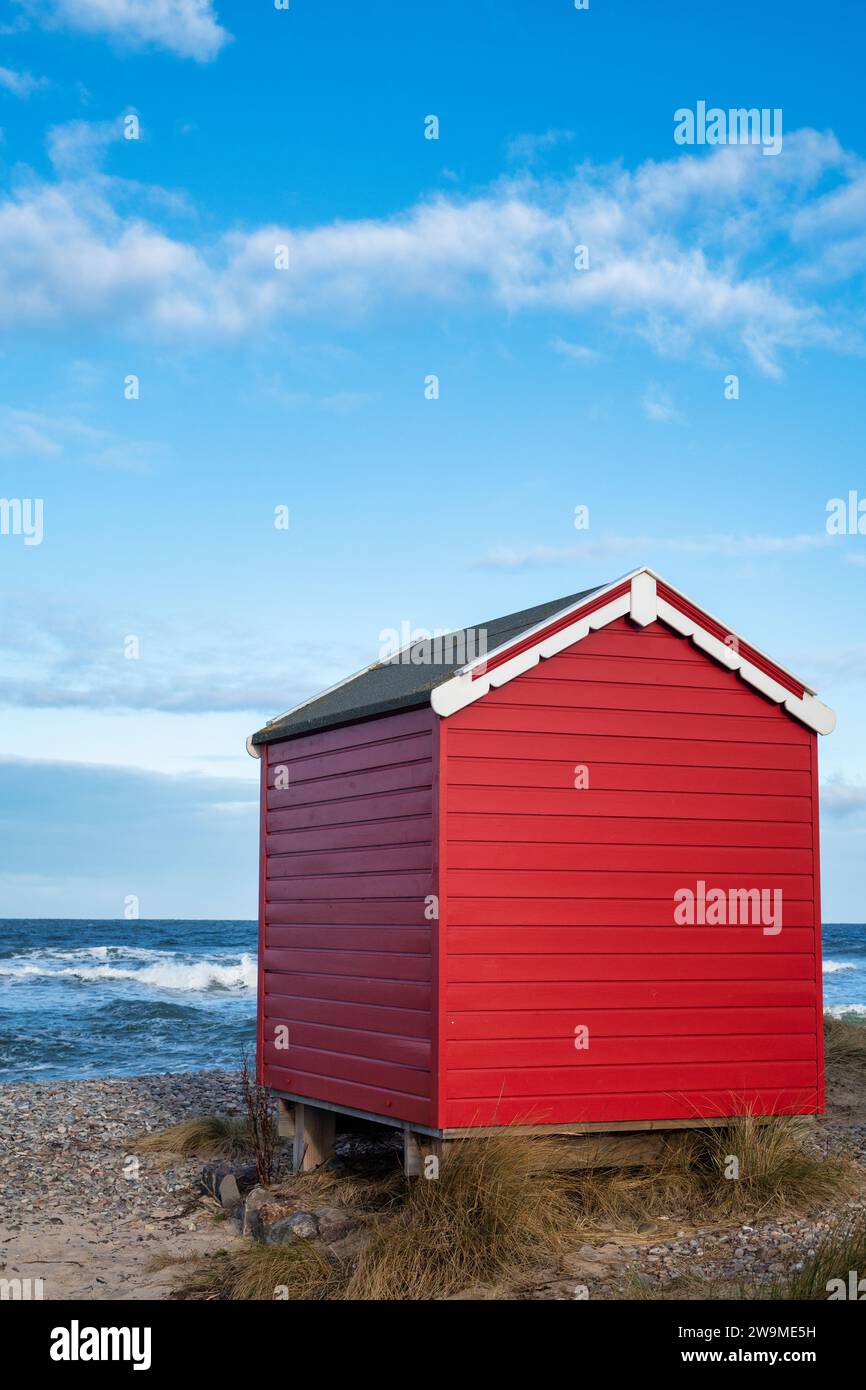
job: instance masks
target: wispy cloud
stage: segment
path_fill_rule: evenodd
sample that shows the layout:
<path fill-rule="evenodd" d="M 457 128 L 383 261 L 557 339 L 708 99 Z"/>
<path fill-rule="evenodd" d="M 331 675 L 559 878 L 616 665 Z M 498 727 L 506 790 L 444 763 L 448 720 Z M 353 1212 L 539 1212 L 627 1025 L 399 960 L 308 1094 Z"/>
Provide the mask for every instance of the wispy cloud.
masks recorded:
<path fill-rule="evenodd" d="M 138 896 L 142 916 L 250 916 L 254 910 L 258 791 L 251 759 L 249 781 L 231 777 L 157 774 L 127 767 L 107 767 L 80 761 L 22 759 L 0 759 L 0 805 L 16 809 L 3 815 L 0 843 L 0 891 L 5 911 L 12 915 L 122 917 L 127 894 Z"/>
<path fill-rule="evenodd" d="M 840 644 L 833 649 L 812 649 L 808 654 L 810 668 L 822 682 L 831 682 L 836 686 L 844 686 L 852 683 L 859 684 L 866 679 L 866 643 L 846 645 Z"/>
<path fill-rule="evenodd" d="M 282 711 L 332 684 L 376 653 L 340 646 L 326 632 L 320 641 L 281 642 L 277 653 L 265 622 L 254 631 L 223 617 L 192 613 L 187 606 L 177 614 L 152 617 L 105 607 L 98 611 L 65 597 L 25 592 L 8 595 L 0 647 L 0 705 L 30 709 L 145 710 L 179 713 Z M 137 639 L 138 656 L 127 657 L 129 636 Z"/>
<path fill-rule="evenodd" d="M 145 441 L 121 437 L 108 429 L 93 426 L 75 416 L 50 414 L 0 405 L 0 456 L 23 459 L 37 457 L 82 463 L 86 465 L 134 473 L 146 472 L 161 455 L 161 446 Z"/>
<path fill-rule="evenodd" d="M 843 189 L 861 178 L 860 166 L 831 136 L 803 130 L 786 138 L 785 160 L 764 160 L 758 147 L 734 146 L 623 171 L 622 166 L 582 166 L 568 178 L 537 180 L 526 175 L 498 182 L 471 198 L 441 195 L 388 218 L 336 222 L 304 228 L 270 225 L 231 231 L 202 244 L 170 234 L 125 206 L 129 192 L 97 176 L 42 184 L 31 182 L 0 204 L 0 322 L 88 322 L 94 331 L 140 331 L 172 338 L 235 338 L 314 315 L 344 322 L 380 307 L 443 301 L 454 307 L 482 304 L 510 315 L 556 313 L 582 322 L 585 337 L 596 326 L 641 336 L 661 355 L 696 353 L 715 360 L 722 349 L 747 355 L 763 372 L 779 374 L 785 351 L 814 345 L 849 351 L 861 348 L 859 291 L 853 283 L 830 304 L 809 297 L 795 255 L 810 263 L 814 252 L 803 229 L 796 247 L 790 237 L 793 218 L 822 202 L 828 181 Z M 54 137 L 54 157 L 85 165 L 102 137 L 70 131 Z M 574 269 L 576 243 L 590 246 L 590 270 Z M 278 267 L 278 247 L 288 247 L 288 269 Z"/>
<path fill-rule="evenodd" d="M 664 538 L 645 536 L 628 536 L 608 535 L 565 547 L 539 545 L 522 548 L 499 547 L 490 551 L 477 562 L 477 567 L 509 570 L 569 567 L 587 560 L 601 560 L 619 557 L 632 557 L 643 562 L 650 553 L 666 551 L 674 554 L 734 558 L 808 552 L 826 547 L 831 541 L 824 533 L 787 536 L 754 535 L 750 536 L 721 535 L 692 539 L 681 537 Z"/>
<path fill-rule="evenodd" d="M 506 147 L 506 154 L 509 161 L 524 164 L 533 164 L 543 152 L 574 139 L 574 131 L 552 128 L 540 133 L 523 133 L 512 139 Z"/>
<path fill-rule="evenodd" d="M 47 79 L 35 77 L 28 72 L 22 72 L 13 70 L 0 66 L 0 87 L 21 99 L 27 99 L 32 93 L 49 85 Z"/>
<path fill-rule="evenodd" d="M 267 382 L 260 387 L 260 394 L 289 410 L 310 410 L 338 415 L 346 415 L 361 409 L 375 399 L 372 393 L 345 390 L 331 392 L 289 391 L 277 383 Z"/>
<path fill-rule="evenodd" d="M 866 785 L 850 783 L 840 775 L 830 779 L 821 787 L 820 794 L 822 809 L 831 816 L 839 818 L 846 818 L 866 811 Z"/>
<path fill-rule="evenodd" d="M 56 171 L 63 177 L 91 172 L 102 164 L 108 146 L 122 137 L 121 118 L 99 122 L 93 122 L 80 119 L 54 126 L 49 129 L 46 140 L 49 157 Z"/>
<path fill-rule="evenodd" d="M 560 355 L 572 360 L 585 363 L 599 360 L 602 355 L 599 351 L 590 348 L 582 344 L 576 344 L 557 336 L 551 342 L 552 349 Z"/>
<path fill-rule="evenodd" d="M 121 47 L 132 48 L 151 47 L 163 49 L 177 56 L 207 62 L 213 60 L 232 36 L 220 25 L 212 0 L 15 0 L 26 14 L 49 28 L 60 27 L 110 39 Z"/>
<path fill-rule="evenodd" d="M 684 416 L 674 405 L 669 393 L 657 385 L 650 385 L 642 398 L 642 406 L 648 419 L 657 423 L 684 423 Z"/>

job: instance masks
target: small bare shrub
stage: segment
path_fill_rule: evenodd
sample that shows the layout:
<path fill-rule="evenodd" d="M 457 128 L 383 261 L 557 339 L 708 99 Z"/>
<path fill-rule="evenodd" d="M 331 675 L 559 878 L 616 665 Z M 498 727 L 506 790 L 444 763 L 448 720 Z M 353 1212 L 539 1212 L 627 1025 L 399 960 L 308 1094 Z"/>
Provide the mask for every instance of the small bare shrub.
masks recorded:
<path fill-rule="evenodd" d="M 278 1168 L 280 1147 L 274 1103 L 268 1088 L 260 1084 L 257 1077 L 251 1072 L 247 1055 L 243 1053 L 241 1061 L 241 1086 L 247 1117 L 247 1127 L 249 1132 L 258 1181 L 263 1186 L 270 1186 Z"/>

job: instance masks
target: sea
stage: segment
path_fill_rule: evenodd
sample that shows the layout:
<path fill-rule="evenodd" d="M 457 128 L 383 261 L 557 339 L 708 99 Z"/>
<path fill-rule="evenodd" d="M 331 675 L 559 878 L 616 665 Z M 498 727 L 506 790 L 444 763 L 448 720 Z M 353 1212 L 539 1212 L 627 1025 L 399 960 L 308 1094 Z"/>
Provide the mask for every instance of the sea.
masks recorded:
<path fill-rule="evenodd" d="M 256 962 L 257 930 L 255 921 L 0 919 L 0 1083 L 161 1073 L 237 1067 L 243 1054 L 251 1055 L 255 1042 Z M 866 1016 L 866 925 L 824 924 L 824 1008 L 838 1016 Z"/>

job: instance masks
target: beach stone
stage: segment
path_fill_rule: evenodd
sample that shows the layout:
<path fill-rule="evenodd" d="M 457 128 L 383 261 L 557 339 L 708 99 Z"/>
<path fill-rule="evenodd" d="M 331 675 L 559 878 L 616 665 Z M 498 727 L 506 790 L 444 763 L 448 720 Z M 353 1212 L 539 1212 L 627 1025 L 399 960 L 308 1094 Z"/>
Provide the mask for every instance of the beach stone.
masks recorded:
<path fill-rule="evenodd" d="M 225 1178 L 231 1176 L 237 1185 L 238 1191 L 242 1194 L 251 1190 L 256 1186 L 257 1180 L 255 1165 L 235 1165 L 223 1160 L 205 1163 L 201 1171 L 200 1185 L 203 1192 L 219 1200 L 221 1185 Z"/>
<path fill-rule="evenodd" d="M 244 1201 L 242 1233 L 255 1240 L 261 1240 L 264 1232 L 261 1210 L 271 1199 L 271 1195 L 267 1189 L 260 1187 L 253 1188 Z"/>
<path fill-rule="evenodd" d="M 312 1240 L 318 1235 L 318 1229 L 314 1216 L 308 1212 L 296 1212 L 290 1216 L 284 1217 L 266 1227 L 264 1231 L 265 1243 L 273 1245 L 286 1245 L 297 1239 Z"/>
<path fill-rule="evenodd" d="M 226 1210 L 232 1211 L 240 1205 L 242 1199 L 237 1181 L 233 1174 L 229 1173 L 222 1179 L 219 1189 L 219 1201 Z"/>
<path fill-rule="evenodd" d="M 367 1246 L 371 1238 L 371 1232 L 364 1226 L 360 1224 L 339 1240 L 327 1243 L 325 1247 L 334 1258 L 342 1263 L 349 1263 L 357 1259 Z"/>
<path fill-rule="evenodd" d="M 358 1219 L 345 1209 L 340 1209 L 327 1206 L 316 1211 L 314 1218 L 318 1233 L 323 1241 L 330 1244 L 341 1240 L 359 1225 Z"/>

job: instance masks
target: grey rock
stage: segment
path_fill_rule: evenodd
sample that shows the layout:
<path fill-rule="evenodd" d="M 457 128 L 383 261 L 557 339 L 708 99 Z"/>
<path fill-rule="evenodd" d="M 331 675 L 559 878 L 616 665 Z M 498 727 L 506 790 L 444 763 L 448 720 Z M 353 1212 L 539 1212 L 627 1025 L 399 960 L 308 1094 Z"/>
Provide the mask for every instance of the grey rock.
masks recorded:
<path fill-rule="evenodd" d="M 326 1248 L 331 1255 L 340 1262 L 350 1262 L 356 1259 L 363 1251 L 369 1242 L 371 1235 L 370 1231 L 360 1225 L 341 1239 L 327 1244 Z"/>
<path fill-rule="evenodd" d="M 225 1161 L 221 1160 L 206 1163 L 202 1169 L 200 1183 L 202 1191 L 219 1200 L 220 1188 L 224 1179 L 229 1176 L 233 1177 L 240 1193 L 248 1192 L 256 1186 L 257 1178 L 255 1165 L 233 1165 Z"/>
<path fill-rule="evenodd" d="M 240 1205 L 242 1199 L 236 1178 L 233 1174 L 229 1173 L 222 1180 L 219 1187 L 219 1201 L 226 1210 L 233 1211 Z"/>
<path fill-rule="evenodd" d="M 316 1210 L 314 1219 L 320 1238 L 326 1243 L 333 1243 L 341 1240 L 357 1227 L 359 1223 L 357 1218 L 347 1210 L 328 1206 Z"/>
<path fill-rule="evenodd" d="M 298 1239 L 305 1240 L 314 1239 L 318 1233 L 315 1219 L 310 1212 L 296 1212 L 267 1226 L 264 1231 L 264 1239 L 267 1244 L 276 1245 L 287 1245 Z"/>
<path fill-rule="evenodd" d="M 263 1236 L 263 1226 L 261 1214 L 261 1209 L 271 1198 L 271 1194 L 264 1187 L 256 1187 L 247 1195 L 244 1205 L 242 1231 L 244 1235 L 256 1240 L 261 1240 Z"/>

